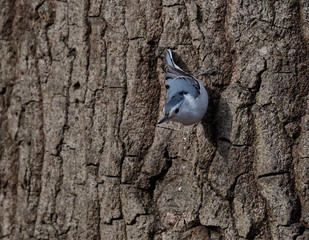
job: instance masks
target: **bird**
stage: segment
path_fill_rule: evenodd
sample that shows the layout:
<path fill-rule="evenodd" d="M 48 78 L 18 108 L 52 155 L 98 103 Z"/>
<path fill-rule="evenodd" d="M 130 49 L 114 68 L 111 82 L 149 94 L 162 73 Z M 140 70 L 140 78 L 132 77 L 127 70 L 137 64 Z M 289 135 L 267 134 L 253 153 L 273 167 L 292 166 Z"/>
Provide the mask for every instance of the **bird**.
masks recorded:
<path fill-rule="evenodd" d="M 172 52 L 170 49 L 166 49 L 165 58 L 163 61 L 163 69 L 165 73 L 164 79 L 165 83 L 167 103 L 163 109 L 164 117 L 156 124 L 161 124 L 168 121 L 179 122 L 185 126 L 192 125 L 199 122 L 203 117 L 207 110 L 209 100 L 207 91 L 204 86 L 202 82 L 183 70 L 178 66 L 174 63 Z"/>

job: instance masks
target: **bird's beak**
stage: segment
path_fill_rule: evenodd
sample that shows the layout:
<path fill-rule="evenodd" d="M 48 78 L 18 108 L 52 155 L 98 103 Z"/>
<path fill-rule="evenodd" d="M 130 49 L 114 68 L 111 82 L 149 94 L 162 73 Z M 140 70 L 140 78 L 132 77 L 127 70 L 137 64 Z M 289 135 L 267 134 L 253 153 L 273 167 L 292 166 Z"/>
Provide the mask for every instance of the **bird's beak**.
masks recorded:
<path fill-rule="evenodd" d="M 159 124 L 163 123 L 168 120 L 169 120 L 168 116 L 165 116 L 164 118 L 160 120 L 157 124 Z"/>

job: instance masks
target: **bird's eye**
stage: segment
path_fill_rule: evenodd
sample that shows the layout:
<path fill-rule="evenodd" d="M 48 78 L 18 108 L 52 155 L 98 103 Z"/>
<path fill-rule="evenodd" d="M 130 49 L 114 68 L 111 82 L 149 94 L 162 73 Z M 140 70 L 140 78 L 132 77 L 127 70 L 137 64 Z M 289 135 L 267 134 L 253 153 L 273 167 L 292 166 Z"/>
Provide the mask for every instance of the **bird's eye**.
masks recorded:
<path fill-rule="evenodd" d="M 165 85 L 166 89 L 169 89 L 171 87 L 169 85 Z"/>
<path fill-rule="evenodd" d="M 178 107 L 175 111 L 175 113 L 178 113 L 179 112 L 179 108 Z"/>

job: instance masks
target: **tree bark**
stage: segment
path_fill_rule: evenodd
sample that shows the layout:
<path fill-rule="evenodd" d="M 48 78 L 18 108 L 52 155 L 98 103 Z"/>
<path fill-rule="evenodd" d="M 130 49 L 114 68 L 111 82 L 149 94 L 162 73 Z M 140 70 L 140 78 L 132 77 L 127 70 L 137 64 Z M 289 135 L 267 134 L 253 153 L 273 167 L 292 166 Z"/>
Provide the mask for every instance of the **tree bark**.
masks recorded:
<path fill-rule="evenodd" d="M 309 3 L 305 0 L 259 1 L 215 0 L 211 1 L 141 0 L 37 1 L 1 0 L 0 5 L 0 77 L 0 239 L 163 239 L 309 239 L 309 54 Z M 197 77 L 203 81 L 210 95 L 210 105 L 202 122 L 193 126 L 184 127 L 177 123 L 155 124 L 162 116 L 162 109 L 165 103 L 165 93 L 161 66 L 165 48 L 173 48 L 176 64 L 196 75 L 198 70 L 217 69 L 214 75 Z"/>

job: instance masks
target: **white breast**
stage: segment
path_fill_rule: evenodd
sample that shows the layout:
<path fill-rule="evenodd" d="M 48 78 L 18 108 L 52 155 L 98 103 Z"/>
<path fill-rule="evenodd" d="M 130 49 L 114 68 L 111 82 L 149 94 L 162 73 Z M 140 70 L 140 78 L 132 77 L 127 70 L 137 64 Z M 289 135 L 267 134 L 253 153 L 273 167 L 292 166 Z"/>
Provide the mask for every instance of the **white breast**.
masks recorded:
<path fill-rule="evenodd" d="M 184 94 L 185 100 L 183 104 L 182 104 L 181 108 L 177 117 L 172 120 L 183 124 L 184 125 L 191 125 L 198 122 L 202 119 L 206 112 L 208 105 L 208 94 L 204 86 L 201 81 L 198 80 L 200 87 L 200 95 L 196 98 L 195 98 L 189 94 Z"/>

